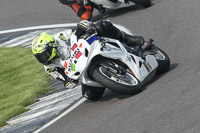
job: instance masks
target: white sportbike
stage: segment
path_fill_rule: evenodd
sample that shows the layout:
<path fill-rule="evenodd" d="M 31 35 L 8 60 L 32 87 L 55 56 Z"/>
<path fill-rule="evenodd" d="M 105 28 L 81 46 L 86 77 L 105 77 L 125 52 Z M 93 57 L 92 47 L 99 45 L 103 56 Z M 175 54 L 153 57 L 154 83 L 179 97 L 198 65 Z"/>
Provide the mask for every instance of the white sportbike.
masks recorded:
<path fill-rule="evenodd" d="M 169 69 L 170 65 L 170 60 L 167 54 L 159 48 L 153 44 L 151 39 L 141 47 L 148 47 L 143 51 L 142 48 L 134 47 L 129 47 L 125 44 L 115 39 L 98 37 L 95 33 L 91 35 L 87 34 L 83 36 L 77 40 L 76 35 L 72 34 L 69 41 L 71 45 L 71 52 L 68 60 L 62 62 L 62 64 L 65 68 L 65 72 L 69 78 L 76 80 L 81 80 L 83 88 L 84 86 L 91 87 L 94 89 L 103 88 L 101 87 L 107 88 L 113 91 L 125 94 L 136 94 L 142 90 L 142 86 L 153 78 L 157 74 L 161 74 L 165 72 Z"/>
<path fill-rule="evenodd" d="M 151 0 L 83 0 L 83 3 L 87 5 L 89 3 L 93 3 L 94 8 L 98 9 L 101 13 L 104 13 L 105 11 L 105 9 L 115 9 L 125 7 L 136 4 L 139 5 L 144 6 L 142 7 L 147 7 L 151 6 L 152 2 L 151 4 Z"/>

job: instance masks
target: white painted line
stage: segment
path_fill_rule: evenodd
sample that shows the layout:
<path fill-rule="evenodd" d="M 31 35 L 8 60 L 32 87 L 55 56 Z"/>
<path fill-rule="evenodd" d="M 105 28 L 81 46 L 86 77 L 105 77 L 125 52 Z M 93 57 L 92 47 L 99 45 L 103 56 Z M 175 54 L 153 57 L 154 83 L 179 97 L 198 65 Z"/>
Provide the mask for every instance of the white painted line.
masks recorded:
<path fill-rule="evenodd" d="M 33 114 L 26 116 L 22 117 L 12 120 L 7 121 L 9 125 L 10 124 L 14 124 L 26 121 L 33 119 L 37 117 L 42 116 L 45 114 L 51 113 L 53 111 L 57 110 L 61 110 L 64 108 L 60 107 L 52 107 L 54 108 L 47 109 Z"/>
<path fill-rule="evenodd" d="M 87 100 L 84 98 L 83 98 L 75 104 L 67 110 L 54 119 L 43 126 L 37 130 L 32 133 L 38 133 L 48 127 L 54 123 L 67 114 L 73 110 L 85 101 Z"/>
<path fill-rule="evenodd" d="M 49 29 L 60 28 L 75 27 L 77 26 L 77 23 L 71 23 L 67 24 L 62 24 L 48 25 L 39 26 L 27 27 L 23 28 L 13 29 L 8 30 L 0 31 L 0 35 L 3 34 L 11 33 L 16 32 L 26 31 L 35 30 Z M 130 33 L 131 33 L 129 30 L 124 27 L 117 24 L 114 24 L 115 26 L 119 28 L 126 29 L 127 32 Z"/>
<path fill-rule="evenodd" d="M 31 111 L 40 109 L 45 107 L 49 105 L 57 104 L 55 105 L 56 107 L 59 102 L 60 101 L 64 101 L 66 99 L 70 99 L 70 98 L 78 95 L 80 99 L 81 96 L 80 93 L 74 93 L 76 94 L 72 94 L 68 96 L 60 98 L 50 100 L 52 101 L 37 104 L 31 108 L 28 108 L 32 110 Z M 70 102 L 71 105 L 71 101 L 67 101 Z M 67 103 L 68 102 L 64 103 L 67 104 Z"/>
<path fill-rule="evenodd" d="M 23 28 L 13 29 L 1 31 L 0 30 L 0 34 L 4 34 L 16 32 L 26 31 L 35 30 L 50 29 L 55 28 L 59 28 L 72 27 L 76 27 L 77 25 L 77 23 L 70 23 L 68 24 L 62 24 L 48 25 L 39 26 L 27 27 Z"/>
<path fill-rule="evenodd" d="M 35 36 L 33 35 L 36 35 L 40 33 L 40 31 L 35 31 L 27 34 L 13 39 L 5 42 L 0 44 L 2 45 L 1 46 L 11 45 L 24 40 L 26 38 L 30 39 L 28 38 L 33 37 Z M 16 46 L 16 45 L 15 44 L 15 46 Z"/>
<path fill-rule="evenodd" d="M 30 42 L 36 37 L 34 36 L 31 37 L 18 42 L 12 44 L 8 44 L 5 46 L 9 47 L 13 47 L 17 46 L 21 44 L 23 44 L 27 42 Z"/>
<path fill-rule="evenodd" d="M 66 100 L 68 99 L 63 99 L 63 101 L 67 101 L 66 102 L 55 104 L 54 105 L 50 103 L 51 107 L 49 108 L 44 108 L 46 107 L 39 108 L 36 110 L 34 109 L 30 111 L 35 113 L 31 113 L 27 112 L 27 114 L 22 115 L 19 117 L 17 117 L 8 121 L 6 121 L 10 124 L 15 124 L 20 122 L 31 121 L 33 119 L 40 118 L 44 118 L 44 117 L 49 115 L 50 114 L 56 114 L 65 108 L 69 106 L 76 100 L 79 98 L 80 98 L 80 95 L 77 99 L 77 97 L 73 97 L 73 98 Z"/>
<path fill-rule="evenodd" d="M 69 93 L 75 92 L 76 89 L 80 89 L 81 88 L 80 85 L 72 89 L 68 89 L 63 91 L 52 94 L 44 97 L 39 98 L 38 100 L 42 101 L 51 99 L 56 97 L 60 97 L 59 96 L 64 94 Z"/>

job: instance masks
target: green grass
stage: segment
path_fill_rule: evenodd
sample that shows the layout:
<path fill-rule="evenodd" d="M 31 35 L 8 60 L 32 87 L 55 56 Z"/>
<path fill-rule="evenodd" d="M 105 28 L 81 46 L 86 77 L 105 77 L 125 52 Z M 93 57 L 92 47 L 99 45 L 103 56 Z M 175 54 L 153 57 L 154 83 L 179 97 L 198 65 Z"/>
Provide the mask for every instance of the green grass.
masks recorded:
<path fill-rule="evenodd" d="M 30 49 L 25 48 L 21 47 L 16 47 L 10 48 L 0 47 L 0 127 L 6 125 L 6 121 L 13 117 L 22 113 L 26 111 L 25 107 L 35 102 L 36 98 L 49 91 L 51 90 L 48 87 L 50 83 L 48 75 L 46 74 L 44 70 L 43 65 L 39 64 L 36 59 L 32 54 Z"/>

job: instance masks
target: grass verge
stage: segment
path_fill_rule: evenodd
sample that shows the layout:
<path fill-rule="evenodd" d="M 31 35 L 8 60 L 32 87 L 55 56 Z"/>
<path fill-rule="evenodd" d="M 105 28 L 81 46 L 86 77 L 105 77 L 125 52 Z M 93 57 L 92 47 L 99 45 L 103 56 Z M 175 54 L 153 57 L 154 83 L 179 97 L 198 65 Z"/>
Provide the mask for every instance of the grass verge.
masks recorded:
<path fill-rule="evenodd" d="M 25 48 L 21 47 L 16 47 L 10 48 L 0 47 L 0 127 L 6 125 L 6 121 L 22 113 L 27 111 L 25 107 L 35 102 L 35 101 L 37 97 L 50 91 L 51 90 L 47 87 L 50 85 L 49 78 L 45 72 L 43 66 L 44 65 L 39 64 L 35 58 L 32 54 L 30 49 Z"/>

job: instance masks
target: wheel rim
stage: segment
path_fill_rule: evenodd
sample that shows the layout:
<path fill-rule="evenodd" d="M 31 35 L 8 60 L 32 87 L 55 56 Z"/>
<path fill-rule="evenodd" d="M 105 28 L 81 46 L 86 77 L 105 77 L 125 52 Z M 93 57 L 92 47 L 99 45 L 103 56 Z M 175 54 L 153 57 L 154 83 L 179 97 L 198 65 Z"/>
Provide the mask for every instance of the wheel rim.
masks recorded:
<path fill-rule="evenodd" d="M 154 54 L 155 58 L 158 60 L 165 60 L 165 56 L 162 52 L 158 50 L 156 54 Z"/>
<path fill-rule="evenodd" d="M 134 76 L 127 72 L 125 74 L 121 75 L 115 73 L 110 71 L 106 70 L 106 68 L 100 66 L 99 69 L 100 73 L 111 80 L 120 84 L 131 86 L 139 84 L 138 83 L 138 81 Z"/>

